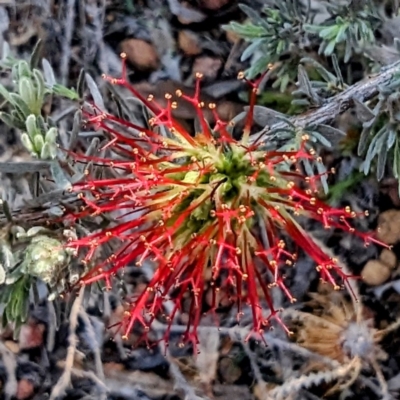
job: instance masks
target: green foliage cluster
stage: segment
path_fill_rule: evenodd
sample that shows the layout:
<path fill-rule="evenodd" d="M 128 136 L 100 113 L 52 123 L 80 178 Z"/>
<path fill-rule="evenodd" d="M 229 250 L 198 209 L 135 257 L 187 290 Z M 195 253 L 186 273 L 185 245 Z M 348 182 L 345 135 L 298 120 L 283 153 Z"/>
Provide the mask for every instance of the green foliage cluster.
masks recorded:
<path fill-rule="evenodd" d="M 352 55 L 360 51 L 364 46 L 375 42 L 375 36 L 374 32 L 380 22 L 380 20 L 374 11 L 374 7 L 369 2 L 359 1 L 352 1 L 346 6 L 342 6 L 332 2 L 327 5 L 327 10 L 331 16 L 326 22 L 321 25 L 311 24 L 304 25 L 305 31 L 313 34 L 317 34 L 321 42 L 319 48 L 319 53 L 327 56 L 331 56 L 339 44 L 345 45 L 343 61 L 346 63 L 349 62 Z"/>
<path fill-rule="evenodd" d="M 30 295 L 35 293 L 38 280 L 47 284 L 53 292 L 58 293 L 64 289 L 63 285 L 65 272 L 70 264 L 72 252 L 64 247 L 62 241 L 51 231 L 39 226 L 33 227 L 26 231 L 20 226 L 9 224 L 0 231 L 0 303 L 3 307 L 1 326 L 6 326 L 10 322 L 15 323 L 15 334 L 18 334 L 19 327 L 26 321 L 28 315 L 30 300 Z"/>
<path fill-rule="evenodd" d="M 379 10 L 380 4 L 371 0 L 352 0 L 333 2 L 323 2 L 327 14 L 321 23 L 315 23 L 316 12 L 311 8 L 312 2 L 302 2 L 289 0 L 279 1 L 270 0 L 260 11 L 243 4 L 240 8 L 248 18 L 244 23 L 232 22 L 224 28 L 230 30 L 249 43 L 241 59 L 250 63 L 247 73 L 250 78 L 272 68 L 272 89 L 278 88 L 283 92 L 290 92 L 292 109 L 302 112 L 324 105 L 329 98 L 342 92 L 348 88 L 343 75 L 346 65 L 355 60 L 361 60 L 366 69 L 370 64 L 370 58 L 364 50 L 372 49 L 377 42 L 376 34 L 385 22 Z M 355 144 L 353 157 L 360 157 L 360 173 L 367 175 L 373 172 L 378 180 L 382 179 L 386 172 L 391 172 L 396 179 L 400 179 L 400 142 L 398 133 L 400 128 L 400 75 L 395 75 L 387 85 L 379 88 L 379 95 L 366 103 L 357 98 L 353 98 L 356 116 L 354 124 L 361 126 L 359 138 Z M 324 135 L 326 127 L 312 127 L 311 131 L 321 135 L 315 144 L 317 148 L 328 147 L 333 148 L 331 143 L 337 144 L 347 133 L 333 127 L 328 139 Z M 288 148 L 296 147 L 296 129 L 287 123 L 286 132 L 268 133 L 271 138 L 286 140 L 285 144 Z M 264 116 L 271 115 L 271 110 L 259 108 L 258 114 L 264 114 L 263 125 L 271 125 Z M 395 37 L 393 47 L 398 50 L 400 41 Z M 307 167 L 309 174 L 315 168 Z M 325 185 L 325 193 L 329 189 Z"/>
<path fill-rule="evenodd" d="M 50 118 L 45 117 L 42 111 L 47 99 L 52 95 L 56 95 L 74 100 L 78 100 L 78 94 L 74 91 L 56 83 L 54 78 L 54 74 L 50 65 L 47 60 L 43 60 L 43 65 L 46 72 L 45 74 L 40 70 L 35 67 L 37 62 L 37 55 L 40 43 L 34 51 L 29 62 L 22 60 L 17 60 L 8 55 L 3 55 L 3 59 L 0 64 L 0 68 L 4 71 L 9 71 L 11 76 L 12 87 L 8 88 L 0 84 L 0 96 L 5 100 L 8 105 L 8 112 L 4 111 L 0 113 L 1 120 L 11 127 L 16 128 L 22 131 L 21 137 L 21 141 L 31 155 L 42 160 L 55 159 L 57 152 L 56 140 L 57 136 L 57 128 Z"/>
<path fill-rule="evenodd" d="M 358 154 L 365 157 L 361 168 L 367 176 L 371 169 L 375 170 L 377 179 L 380 180 L 384 177 L 385 170 L 388 163 L 389 164 L 395 178 L 399 180 L 400 176 L 400 139 L 399 135 L 400 129 L 400 72 L 395 74 L 389 83 L 379 88 L 379 92 L 378 101 L 372 109 L 370 106 L 357 101 L 356 108 L 358 117 L 363 123 L 363 128 L 358 145 Z M 399 195 L 400 193 L 400 182 L 399 184 Z"/>
<path fill-rule="evenodd" d="M 242 61 L 250 60 L 250 66 L 247 72 L 249 79 L 271 67 L 275 68 L 275 80 L 273 87 L 285 91 L 290 83 L 295 82 L 297 66 L 301 58 L 310 56 L 315 47 L 319 47 L 318 52 L 326 56 L 331 56 L 336 50 L 342 55 L 340 59 L 347 63 L 354 53 L 359 53 L 365 46 L 375 42 L 375 31 L 381 22 L 376 13 L 375 9 L 369 1 L 351 1 L 345 6 L 331 2 L 326 5 L 328 17 L 322 24 L 313 24 L 314 15 L 309 1 L 309 8 L 303 7 L 300 1 L 288 0 L 269 1 L 260 12 L 244 4 L 239 5 L 248 18 L 244 23 L 232 22 L 223 28 L 236 33 L 240 37 L 247 41 L 249 45 L 240 57 Z"/>
<path fill-rule="evenodd" d="M 233 31 L 242 38 L 249 42 L 249 45 L 243 53 L 241 57 L 242 62 L 251 59 L 251 65 L 247 72 L 248 77 L 251 79 L 263 72 L 269 67 L 275 67 L 276 80 L 273 87 L 279 87 L 282 92 L 285 91 L 288 85 L 296 76 L 296 67 L 299 57 L 297 53 L 303 46 L 301 38 L 303 29 L 302 27 L 305 21 L 305 14 L 296 1 L 276 1 L 274 7 L 264 7 L 260 13 L 247 5 L 241 4 L 240 7 L 249 18 L 249 20 L 241 24 L 233 21 L 228 25 L 224 26 L 224 29 Z M 275 65 L 285 53 L 289 57 L 285 62 L 278 66 Z"/>

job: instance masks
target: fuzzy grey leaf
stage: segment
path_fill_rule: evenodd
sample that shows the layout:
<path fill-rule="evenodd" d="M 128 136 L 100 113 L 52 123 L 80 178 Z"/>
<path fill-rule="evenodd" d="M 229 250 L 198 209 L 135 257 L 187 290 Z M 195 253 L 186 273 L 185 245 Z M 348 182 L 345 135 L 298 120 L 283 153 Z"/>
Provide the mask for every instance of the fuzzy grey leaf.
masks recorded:
<path fill-rule="evenodd" d="M 358 119 L 363 123 L 367 122 L 374 118 L 376 116 L 375 115 L 371 109 L 362 102 L 356 98 L 353 98 L 353 101 L 356 114 Z"/>
<path fill-rule="evenodd" d="M 367 147 L 370 132 L 368 129 L 364 128 L 361 133 L 359 140 L 357 152 L 358 155 L 361 156 L 363 155 Z"/>
<path fill-rule="evenodd" d="M 78 137 L 80 130 L 82 119 L 82 112 L 83 111 L 79 110 L 75 112 L 74 116 L 72 129 L 70 139 L 68 146 L 69 150 L 73 150 L 78 140 Z"/>
<path fill-rule="evenodd" d="M 315 129 L 317 131 L 330 141 L 332 141 L 335 139 L 339 139 L 347 135 L 346 134 L 346 133 L 341 130 L 328 125 L 323 124 L 319 124 Z"/>
<path fill-rule="evenodd" d="M 257 104 L 254 108 L 254 121 L 258 124 L 262 126 L 271 126 L 283 120 L 287 120 L 286 116 L 283 114 L 272 109 L 263 106 L 259 106 Z M 247 113 L 249 109 L 249 105 L 243 108 Z"/>
<path fill-rule="evenodd" d="M 324 134 L 323 136 L 320 132 L 316 131 L 307 131 L 310 135 L 313 138 L 317 141 L 322 145 L 329 148 L 333 146 L 332 145 L 331 141 L 326 138 Z"/>
<path fill-rule="evenodd" d="M 89 91 L 93 99 L 93 100 L 97 107 L 99 107 L 102 111 L 106 110 L 102 96 L 98 87 L 96 83 L 92 77 L 88 74 L 86 72 L 85 77 L 85 79 L 88 86 Z"/>
<path fill-rule="evenodd" d="M 31 69 L 33 69 L 37 67 L 41 55 L 42 45 L 43 43 L 41 39 L 39 39 L 35 45 L 30 57 L 29 62 Z"/>
<path fill-rule="evenodd" d="M 336 82 L 336 77 L 322 66 L 322 65 L 312 58 L 310 57 L 304 57 L 299 61 L 304 64 L 308 64 L 314 67 L 321 76 L 326 82 Z"/>
<path fill-rule="evenodd" d="M 376 171 L 377 180 L 380 181 L 383 177 L 385 170 L 386 162 L 388 153 L 387 144 L 387 137 L 389 136 L 389 132 L 387 130 L 385 135 L 384 135 L 382 147 L 380 149 L 378 154 L 377 167 L 377 173 Z"/>
<path fill-rule="evenodd" d="M 55 75 L 53 69 L 51 65 L 48 61 L 47 59 L 43 59 L 42 62 L 42 66 L 46 83 L 51 87 L 52 87 L 56 84 L 56 80 Z"/>
<path fill-rule="evenodd" d="M 58 188 L 63 189 L 67 189 L 71 187 L 71 184 L 67 177 L 67 176 L 57 161 L 55 161 L 51 163 L 51 167 L 50 168 L 52 176 Z"/>

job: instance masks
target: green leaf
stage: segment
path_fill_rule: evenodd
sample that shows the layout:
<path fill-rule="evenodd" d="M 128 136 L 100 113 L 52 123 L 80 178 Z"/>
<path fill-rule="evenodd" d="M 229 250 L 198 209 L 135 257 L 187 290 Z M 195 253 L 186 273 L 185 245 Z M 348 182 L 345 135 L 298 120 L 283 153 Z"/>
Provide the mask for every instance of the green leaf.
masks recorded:
<path fill-rule="evenodd" d="M 54 160 L 57 156 L 57 148 L 56 144 L 50 144 L 49 147 L 49 158 Z"/>
<path fill-rule="evenodd" d="M 79 97 L 77 93 L 74 89 L 69 89 L 59 84 L 55 84 L 52 88 L 53 93 L 69 99 L 72 100 L 79 100 Z"/>
<path fill-rule="evenodd" d="M 12 128 L 15 128 L 16 126 L 15 121 L 10 114 L 4 112 L 0 112 L 0 119 L 7 125 Z"/>
<path fill-rule="evenodd" d="M 310 102 L 306 99 L 296 99 L 292 100 L 291 104 L 295 106 L 309 106 L 310 104 Z"/>
<path fill-rule="evenodd" d="M 303 57 L 300 61 L 301 63 L 310 65 L 314 67 L 323 79 L 327 82 L 334 82 L 336 81 L 336 77 L 322 66 L 322 65 L 315 60 L 309 57 Z"/>
<path fill-rule="evenodd" d="M 346 36 L 347 27 L 348 29 L 348 24 L 346 23 L 342 25 L 341 25 L 337 33 L 337 35 L 335 41 L 337 43 L 341 42 L 345 40 L 346 40 L 347 34 Z"/>
<path fill-rule="evenodd" d="M 21 98 L 21 96 L 15 93 L 10 93 L 10 96 L 12 104 L 18 109 L 22 116 L 23 115 L 25 118 L 32 113 L 29 107 L 25 101 Z"/>
<path fill-rule="evenodd" d="M 43 75 L 40 71 L 35 69 L 34 71 L 33 69 L 33 75 L 36 85 L 36 100 L 37 106 L 40 110 L 42 107 L 46 91 L 46 87 Z"/>
<path fill-rule="evenodd" d="M 352 49 L 351 42 L 352 41 L 348 40 L 344 43 L 346 43 L 345 50 L 344 61 L 345 63 L 349 62 L 350 59 L 352 54 Z"/>
<path fill-rule="evenodd" d="M 45 81 L 50 88 L 52 88 L 56 83 L 55 75 L 53 69 L 51 65 L 47 60 L 48 59 L 43 59 L 42 62 L 42 66 L 44 73 L 44 77 Z"/>
<path fill-rule="evenodd" d="M 18 332 L 21 326 L 26 320 L 28 316 L 29 306 L 29 292 L 32 281 L 29 275 L 22 275 L 11 285 L 4 285 L 0 290 L 0 304 L 5 305 L 2 321 L 3 325 L 9 323 L 15 323 L 15 331 Z"/>
<path fill-rule="evenodd" d="M 39 154 L 40 154 L 42 149 L 44 145 L 44 140 L 43 136 L 39 135 L 36 135 L 33 139 L 33 144 L 35 149 L 38 155 Z"/>
<path fill-rule="evenodd" d="M 58 132 L 56 128 L 53 127 L 49 129 L 45 136 L 45 142 L 50 143 L 55 143 L 56 141 L 57 136 Z"/>
<path fill-rule="evenodd" d="M 6 100 L 9 102 L 11 102 L 12 101 L 10 96 L 10 92 L 1 84 L 0 85 L 0 95 Z"/>
<path fill-rule="evenodd" d="M 30 153 L 34 152 L 34 149 L 33 144 L 27 133 L 22 133 L 20 139 L 23 145 Z"/>
<path fill-rule="evenodd" d="M 50 144 L 46 142 L 45 142 L 42 148 L 41 147 L 40 155 L 40 159 L 45 160 L 51 158 L 50 148 Z"/>
<path fill-rule="evenodd" d="M 94 102 L 98 108 L 104 111 L 106 110 L 102 96 L 98 87 L 96 83 L 92 77 L 88 74 L 86 72 L 85 76 L 86 82 L 88 86 L 89 91 L 92 97 Z"/>
<path fill-rule="evenodd" d="M 305 31 L 310 33 L 319 34 L 322 29 L 324 29 L 324 27 L 319 25 L 304 24 L 303 27 Z"/>
<path fill-rule="evenodd" d="M 28 63 L 24 60 L 20 61 L 19 61 L 17 65 L 18 76 L 18 80 L 22 78 L 23 77 L 27 77 L 29 78 L 31 74 L 31 70 Z"/>
<path fill-rule="evenodd" d="M 267 70 L 268 66 L 268 65 L 271 61 L 271 58 L 268 56 L 263 56 L 255 62 L 254 62 L 252 66 L 248 69 L 247 74 L 248 79 L 252 79 L 258 75 L 259 74 Z"/>
<path fill-rule="evenodd" d="M 41 39 L 39 39 L 35 45 L 35 46 L 31 54 L 29 62 L 30 68 L 32 69 L 36 68 L 39 62 L 39 60 L 41 56 L 42 45 L 43 43 Z"/>
<path fill-rule="evenodd" d="M 36 117 L 34 114 L 30 114 L 26 119 L 26 129 L 29 136 L 32 141 L 33 141 L 36 136 L 41 134 L 37 127 Z"/>
<path fill-rule="evenodd" d="M 290 77 L 289 74 L 285 74 L 281 77 L 280 82 L 280 91 L 281 93 L 285 92 L 290 81 Z"/>
<path fill-rule="evenodd" d="M 22 99 L 27 105 L 29 108 L 35 115 L 38 114 L 37 109 L 37 104 L 36 99 L 35 90 L 32 83 L 30 79 L 25 77 L 22 77 L 19 81 L 19 93 Z"/>
<path fill-rule="evenodd" d="M 340 28 L 336 25 L 332 25 L 334 26 L 327 27 L 323 29 L 319 32 L 319 36 L 324 39 L 327 40 L 332 40 L 333 38 L 333 42 L 336 43 L 336 37 L 338 33 Z"/>
<path fill-rule="evenodd" d="M 71 187 L 71 184 L 67 177 L 67 176 L 57 160 L 55 160 L 52 164 L 50 169 L 51 173 L 52 176 L 58 188 L 61 188 L 65 190 Z"/>
<path fill-rule="evenodd" d="M 321 134 L 319 132 L 315 131 L 307 131 L 311 136 L 315 138 L 318 142 L 324 146 L 329 148 L 332 147 L 332 143 Z"/>
<path fill-rule="evenodd" d="M 363 166 L 363 171 L 366 176 L 369 172 L 370 167 L 372 160 L 375 156 L 380 150 L 382 146 L 383 140 L 382 142 L 382 137 L 385 136 L 386 129 L 385 125 L 373 138 L 369 146 L 365 159 Z"/>
<path fill-rule="evenodd" d="M 36 115 L 36 122 L 37 128 L 41 135 L 44 136 L 48 130 L 48 125 L 50 125 L 46 123 L 42 115 L 38 115 L 37 117 Z M 48 118 L 47 122 L 51 121 L 50 120 L 50 118 Z"/>
<path fill-rule="evenodd" d="M 324 50 L 324 55 L 326 56 L 330 56 L 333 52 L 335 48 L 336 44 L 336 42 L 335 40 L 331 40 L 327 45 Z"/>
<path fill-rule="evenodd" d="M 250 40 L 253 39 L 260 38 L 266 35 L 267 33 L 263 27 L 257 26 L 251 23 L 240 24 L 236 22 L 232 21 L 229 25 L 225 25 L 224 24 L 223 29 L 232 31 L 244 39 Z"/>
<path fill-rule="evenodd" d="M 389 135 L 389 131 L 387 130 L 386 130 L 381 139 L 381 144 L 378 151 L 377 170 L 376 177 L 377 175 L 377 180 L 380 181 L 383 177 L 385 169 L 388 151 L 387 146 L 387 140 Z"/>
<path fill-rule="evenodd" d="M 251 57 L 258 47 L 260 47 L 264 39 L 256 39 L 245 49 L 240 58 L 241 61 L 244 61 Z"/>

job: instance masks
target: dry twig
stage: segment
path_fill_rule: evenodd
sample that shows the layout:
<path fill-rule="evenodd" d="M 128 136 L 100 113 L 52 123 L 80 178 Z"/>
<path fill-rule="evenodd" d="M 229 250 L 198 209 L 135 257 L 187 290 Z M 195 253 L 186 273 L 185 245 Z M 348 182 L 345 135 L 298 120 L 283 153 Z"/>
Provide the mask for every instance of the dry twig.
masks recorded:
<path fill-rule="evenodd" d="M 53 388 L 49 400 L 56 400 L 60 395 L 61 397 L 69 385 L 71 380 L 72 368 L 73 368 L 76 349 L 78 344 L 78 339 L 76 333 L 78 322 L 78 318 L 82 305 L 83 297 L 85 286 L 82 286 L 79 292 L 78 296 L 75 300 L 71 310 L 70 316 L 69 337 L 69 343 L 65 365 L 64 371 L 55 386 Z"/>
<path fill-rule="evenodd" d="M 4 386 L 4 390 L 5 400 L 13 399 L 16 394 L 18 385 L 16 376 L 16 372 L 17 364 L 14 354 L 8 349 L 4 343 L 0 341 L 0 352 L 7 374 L 7 380 Z"/>

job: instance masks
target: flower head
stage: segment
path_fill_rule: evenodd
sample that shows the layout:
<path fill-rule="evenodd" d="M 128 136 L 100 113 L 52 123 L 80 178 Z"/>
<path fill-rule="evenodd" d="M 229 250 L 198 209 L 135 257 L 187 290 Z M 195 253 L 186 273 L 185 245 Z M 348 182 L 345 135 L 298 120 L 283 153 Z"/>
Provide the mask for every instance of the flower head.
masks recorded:
<path fill-rule="evenodd" d="M 315 177 L 311 178 L 300 173 L 299 161 L 317 157 L 304 146 L 292 151 L 266 151 L 262 143 L 251 138 L 250 133 L 258 83 L 253 84 L 250 105 L 241 139 L 236 141 L 231 134 L 231 124 L 221 121 L 216 113 L 214 104 L 205 104 L 199 100 L 199 75 L 194 98 L 188 97 L 179 90 L 175 94 L 195 106 L 201 129 L 193 136 L 173 118 L 172 111 L 177 105 L 172 95 L 166 94 L 167 107 L 161 108 L 151 98 L 145 99 L 128 82 L 124 74 L 122 79 L 107 79 L 130 90 L 153 114 L 146 128 L 93 107 L 86 111 L 87 124 L 108 133 L 110 139 L 107 145 L 116 153 L 114 158 L 88 157 L 76 155 L 77 159 L 94 162 L 115 171 L 115 179 L 93 179 L 88 176 L 84 182 L 75 184 L 73 188 L 85 204 L 75 218 L 117 211 L 127 213 L 124 219 L 115 225 L 69 243 L 74 249 L 87 248 L 85 261 L 89 261 L 98 247 L 116 239 L 121 246 L 106 260 L 93 268 L 81 281 L 86 284 L 102 280 L 110 287 L 114 275 L 128 265 L 141 266 L 145 260 L 151 260 L 155 266 L 154 274 L 143 291 L 132 304 L 124 328 L 127 335 L 135 324 L 142 324 L 146 331 L 153 320 L 162 316 L 171 322 L 180 311 L 184 300 L 190 303 L 188 327 L 184 339 L 197 343 L 196 329 L 205 310 L 202 299 L 207 290 L 212 292 L 211 311 L 215 311 L 223 297 L 236 304 L 240 317 L 244 303 L 252 309 L 253 331 L 259 333 L 267 326 L 273 317 L 284 326 L 273 304 L 270 293 L 271 286 L 278 286 L 291 301 L 295 301 L 285 283 L 281 273 L 282 265 L 294 265 L 297 256 L 289 247 L 294 243 L 315 260 L 321 278 L 340 288 L 338 282 L 346 283 L 349 278 L 336 264 L 334 259 L 323 252 L 296 220 L 296 216 L 301 215 L 321 222 L 325 228 L 337 228 L 359 235 L 367 242 L 374 240 L 366 234 L 354 230 L 349 222 L 358 215 L 347 207 L 343 209 L 333 208 L 316 198 Z M 203 114 L 206 107 L 214 114 L 215 125 L 211 128 Z M 173 307 L 166 316 L 164 305 L 167 299 L 172 300 Z M 305 134 L 302 142 L 307 143 L 308 138 Z M 136 213 L 135 217 L 127 218 L 132 212 Z"/>

